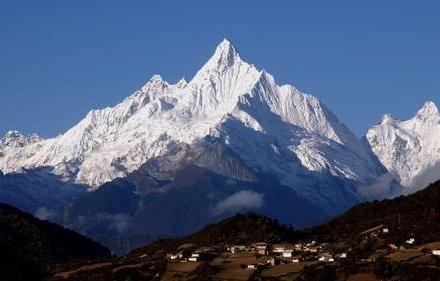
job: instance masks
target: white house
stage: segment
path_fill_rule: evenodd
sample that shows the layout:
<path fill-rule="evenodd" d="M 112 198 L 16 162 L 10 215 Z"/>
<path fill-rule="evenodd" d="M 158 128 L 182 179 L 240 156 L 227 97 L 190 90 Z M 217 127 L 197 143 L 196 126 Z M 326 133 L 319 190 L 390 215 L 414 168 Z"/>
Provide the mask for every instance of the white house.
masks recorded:
<path fill-rule="evenodd" d="M 415 239 L 413 238 L 411 238 L 405 241 L 407 242 L 405 243 L 409 244 L 413 244 L 415 241 Z"/>
<path fill-rule="evenodd" d="M 285 243 L 281 244 L 275 244 L 272 246 L 272 250 L 274 253 L 278 253 L 282 254 L 284 252 L 288 251 L 292 252 L 294 248 L 295 247 L 291 244 Z"/>
<path fill-rule="evenodd" d="M 292 251 L 286 250 L 282 252 L 282 257 L 287 258 L 291 258 L 292 256 Z"/>
<path fill-rule="evenodd" d="M 383 228 L 383 232 L 384 234 L 389 233 L 389 229 L 387 228 Z"/>
<path fill-rule="evenodd" d="M 196 257 L 192 257 L 188 258 L 188 261 L 195 262 L 199 261 L 198 260 L 198 258 Z"/>
<path fill-rule="evenodd" d="M 251 246 L 256 250 L 256 252 L 261 255 L 266 255 L 267 244 L 263 242 L 258 242 L 260 243 L 256 243 Z"/>
<path fill-rule="evenodd" d="M 432 255 L 440 256 L 440 250 L 432 250 Z"/>

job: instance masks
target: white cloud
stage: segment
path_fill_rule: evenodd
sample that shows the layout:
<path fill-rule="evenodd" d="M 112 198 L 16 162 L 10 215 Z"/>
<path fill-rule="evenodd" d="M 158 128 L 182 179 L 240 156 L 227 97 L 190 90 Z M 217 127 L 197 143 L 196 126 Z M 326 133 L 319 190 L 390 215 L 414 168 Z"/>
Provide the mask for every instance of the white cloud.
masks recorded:
<path fill-rule="evenodd" d="M 368 200 L 375 199 L 381 199 L 394 196 L 392 191 L 392 186 L 395 181 L 395 176 L 390 173 L 385 173 L 379 177 L 372 183 L 370 185 L 362 186 L 358 189 L 358 193 L 363 197 Z"/>
<path fill-rule="evenodd" d="M 47 208 L 43 206 L 39 208 L 35 211 L 34 216 L 41 220 L 50 220 L 56 217 L 57 216 L 57 212 L 53 210 Z"/>
<path fill-rule="evenodd" d="M 219 215 L 227 211 L 239 211 L 245 209 L 255 209 L 260 208 L 263 204 L 263 194 L 258 193 L 253 191 L 239 191 L 221 201 L 216 205 L 213 209 L 214 214 Z"/>
<path fill-rule="evenodd" d="M 429 185 L 430 184 L 439 180 L 440 180 L 440 161 L 436 161 L 438 162 L 433 163 L 428 167 L 427 167 L 418 175 L 413 178 L 410 184 L 411 190 L 412 191 L 417 191 L 423 189 Z"/>
<path fill-rule="evenodd" d="M 116 230 L 119 234 L 123 233 L 132 223 L 132 219 L 130 216 L 123 214 L 99 214 L 97 218 L 99 222 L 106 222 L 110 229 Z"/>

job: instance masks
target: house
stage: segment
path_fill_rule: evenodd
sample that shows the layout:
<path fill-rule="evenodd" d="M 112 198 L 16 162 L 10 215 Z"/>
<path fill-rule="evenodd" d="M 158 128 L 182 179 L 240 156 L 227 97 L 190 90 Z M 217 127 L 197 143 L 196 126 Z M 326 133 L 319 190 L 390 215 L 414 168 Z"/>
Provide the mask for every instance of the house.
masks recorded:
<path fill-rule="evenodd" d="M 259 242 L 251 245 L 251 247 L 254 251 L 255 252 L 261 255 L 266 255 L 267 253 L 266 248 L 267 250 L 267 244 L 263 242 Z"/>
<path fill-rule="evenodd" d="M 200 260 L 200 254 L 196 252 L 197 253 L 192 253 L 190 257 L 189 256 L 188 261 L 195 262 L 196 262 Z"/>
<path fill-rule="evenodd" d="M 432 250 L 432 255 L 439 256 L 440 256 L 440 250 Z"/>
<path fill-rule="evenodd" d="M 289 250 L 287 249 L 282 252 L 282 257 L 285 258 L 291 258 L 292 256 L 292 254 L 293 250 Z"/>
<path fill-rule="evenodd" d="M 324 253 L 319 257 L 318 261 L 325 262 L 334 262 L 334 260 L 333 256 L 329 253 Z"/>
<path fill-rule="evenodd" d="M 237 252 L 243 252 L 248 248 L 244 245 L 234 245 L 230 247 L 230 252 L 233 254 Z"/>
<path fill-rule="evenodd" d="M 257 267 L 257 265 L 255 264 L 248 264 L 247 267 L 247 269 L 255 270 Z"/>
<path fill-rule="evenodd" d="M 300 260 L 298 258 L 294 258 L 293 260 L 292 258 L 292 263 L 299 263 Z"/>
<path fill-rule="evenodd" d="M 292 245 L 288 243 L 282 243 L 280 244 L 274 244 L 272 247 L 272 251 L 275 253 L 281 253 L 288 249 L 291 250 L 295 249 L 294 248 L 293 245 Z"/>
<path fill-rule="evenodd" d="M 179 251 L 178 253 L 172 254 L 167 254 L 167 258 L 169 258 L 171 260 L 179 260 L 183 258 L 184 257 L 183 252 L 184 251 Z"/>
<path fill-rule="evenodd" d="M 409 238 L 411 239 L 406 240 L 406 243 L 411 245 L 412 244 L 416 241 L 415 240 L 414 238 Z"/>
<path fill-rule="evenodd" d="M 339 256 L 339 258 L 347 258 L 347 254 L 345 253 L 341 253 Z"/>
<path fill-rule="evenodd" d="M 383 231 L 382 231 L 384 234 L 389 233 L 389 229 L 387 228 L 383 228 Z"/>

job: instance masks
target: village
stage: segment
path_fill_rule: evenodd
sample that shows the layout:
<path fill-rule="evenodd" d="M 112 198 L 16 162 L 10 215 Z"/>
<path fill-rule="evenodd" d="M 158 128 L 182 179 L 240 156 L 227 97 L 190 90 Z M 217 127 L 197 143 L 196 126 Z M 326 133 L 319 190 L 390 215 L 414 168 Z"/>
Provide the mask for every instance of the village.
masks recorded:
<path fill-rule="evenodd" d="M 164 280 L 175 280 L 175 273 L 189 272 L 196 269 L 200 264 L 205 263 L 222 269 L 215 277 L 220 280 L 247 280 L 258 271 L 268 276 L 275 277 L 287 274 L 303 272 L 305 266 L 320 263 L 333 263 L 338 260 L 347 258 L 347 252 L 336 252 L 332 251 L 327 248 L 328 244 L 320 244 L 315 241 L 301 242 L 293 244 L 287 242 L 272 244 L 261 242 L 247 244 L 225 245 L 210 247 L 196 247 L 192 244 L 184 244 L 179 247 L 176 252 L 167 254 L 169 279 L 165 274 Z"/>
<path fill-rule="evenodd" d="M 255 262 L 242 265 L 243 269 L 255 269 L 262 266 L 267 267 L 290 263 L 311 262 L 315 261 L 332 263 L 337 259 L 343 259 L 347 258 L 347 252 L 340 252 L 336 253 L 331 251 L 327 248 L 329 244 L 319 244 L 314 241 L 306 243 L 298 243 L 294 244 L 288 243 L 270 244 L 263 242 L 259 242 L 246 245 L 242 244 L 238 245 L 231 245 L 225 246 L 224 251 L 221 251 L 224 257 L 241 257 L 253 254 L 256 258 Z M 179 247 L 176 253 L 166 255 L 170 261 L 179 262 L 189 262 L 210 261 L 219 256 L 219 248 L 207 247 L 196 248 L 191 244 L 184 244 Z"/>
<path fill-rule="evenodd" d="M 259 242 L 247 244 L 222 245 L 207 247 L 197 247 L 193 244 L 181 244 L 175 252 L 166 254 L 170 272 L 182 272 L 194 270 L 199 264 L 204 263 L 222 268 L 221 272 L 217 273 L 216 277 L 220 280 L 247 280 L 257 272 L 259 276 L 275 278 L 288 275 L 293 276 L 299 276 L 306 267 L 312 267 L 321 265 L 338 266 L 350 264 L 354 262 L 358 264 L 371 265 L 381 256 L 401 261 L 417 258 L 426 260 L 440 257 L 440 243 L 433 243 L 421 245 L 416 245 L 416 237 L 409 236 L 402 246 L 387 242 L 384 247 L 364 256 L 356 256 L 351 246 L 347 244 L 337 244 L 321 243 L 317 241 L 301 241 L 294 243 L 285 242 L 272 244 L 263 242 Z M 360 241 L 385 241 L 390 230 L 382 224 L 358 234 Z"/>

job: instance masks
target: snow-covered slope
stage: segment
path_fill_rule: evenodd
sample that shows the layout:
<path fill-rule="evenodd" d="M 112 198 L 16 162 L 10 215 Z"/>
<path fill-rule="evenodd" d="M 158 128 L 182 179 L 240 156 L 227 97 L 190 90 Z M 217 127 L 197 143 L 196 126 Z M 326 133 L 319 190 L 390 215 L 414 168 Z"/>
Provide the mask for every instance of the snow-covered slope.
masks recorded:
<path fill-rule="evenodd" d="M 278 86 L 273 76 L 243 61 L 235 48 L 229 41 L 225 40 L 218 45 L 213 55 L 189 83 L 184 80 L 171 84 L 156 75 L 138 91 L 115 106 L 92 111 L 74 127 L 58 137 L 34 142 L 8 150 L 0 159 L 0 169 L 6 173 L 19 170 L 24 167 L 52 166 L 56 174 L 60 175 L 66 180 L 87 184 L 94 188 L 117 177 L 121 177 L 137 169 L 150 158 L 165 154 L 181 142 L 191 144 L 207 136 L 218 139 L 227 145 L 257 172 L 274 174 L 285 184 L 297 188 L 299 193 L 311 197 L 316 196 L 314 178 L 334 177 L 352 182 L 368 182 L 382 172 L 381 167 L 374 162 L 360 141 L 316 98 L 288 85 Z M 330 198 L 337 193 L 322 195 Z"/>
<path fill-rule="evenodd" d="M 16 149 L 24 147 L 30 144 L 38 142 L 42 140 L 42 138 L 35 134 L 32 134 L 28 136 L 22 135 L 20 132 L 16 131 L 8 131 L 3 138 L 0 138 L 0 156 Z"/>
<path fill-rule="evenodd" d="M 410 193 L 426 186 L 431 182 L 440 179 L 440 115 L 437 106 L 432 102 L 426 102 L 413 118 L 405 121 L 396 120 L 389 114 L 384 115 L 381 123 L 369 129 L 365 137 L 369 145 L 380 161 L 397 179 L 404 188 L 402 193 Z"/>

